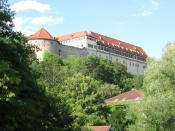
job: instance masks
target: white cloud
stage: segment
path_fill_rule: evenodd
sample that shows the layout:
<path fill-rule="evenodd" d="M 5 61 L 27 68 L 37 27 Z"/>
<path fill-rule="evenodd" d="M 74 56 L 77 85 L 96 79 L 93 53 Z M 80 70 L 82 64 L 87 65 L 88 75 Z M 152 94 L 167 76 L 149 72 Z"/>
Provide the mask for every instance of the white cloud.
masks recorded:
<path fill-rule="evenodd" d="M 15 17 L 15 19 L 13 21 L 15 25 L 14 30 L 19 31 L 27 35 L 30 35 L 34 33 L 34 28 L 33 30 L 32 26 L 29 25 L 29 20 L 30 22 L 31 18 Z"/>
<path fill-rule="evenodd" d="M 13 21 L 15 25 L 16 28 L 20 27 L 24 25 L 28 22 L 29 22 L 30 18 L 25 18 L 19 17 L 15 17 L 15 19 Z"/>
<path fill-rule="evenodd" d="M 151 7 L 153 10 L 157 10 L 159 7 L 159 3 L 157 1 L 153 0 L 151 0 Z"/>
<path fill-rule="evenodd" d="M 25 27 L 23 28 L 19 31 L 28 36 L 29 36 L 35 33 L 35 30 L 31 27 Z"/>
<path fill-rule="evenodd" d="M 45 16 L 40 16 L 42 17 L 33 17 L 35 18 L 29 17 L 15 17 L 15 19 L 13 21 L 15 25 L 14 29 L 17 31 L 19 31 L 27 35 L 30 35 L 34 33 L 36 25 L 37 26 L 43 26 L 47 24 L 59 24 L 64 22 L 64 18 L 62 17 Z"/>
<path fill-rule="evenodd" d="M 145 10 L 141 12 L 137 15 L 142 16 L 150 16 L 154 13 L 153 12 L 148 10 Z"/>
<path fill-rule="evenodd" d="M 63 23 L 64 22 L 64 18 L 62 17 L 58 17 L 54 19 L 54 22 L 57 23 Z"/>
<path fill-rule="evenodd" d="M 20 1 L 16 3 L 11 6 L 11 9 L 17 12 L 27 10 L 34 10 L 42 13 L 47 11 L 51 10 L 50 6 L 47 4 L 42 3 L 38 2 L 36 1 L 38 0 L 22 0 L 24 1 Z"/>
<path fill-rule="evenodd" d="M 59 24 L 64 22 L 64 18 L 63 17 L 59 17 L 54 15 L 49 4 L 45 3 L 39 2 L 39 0 L 20 0 L 19 2 L 15 3 L 11 6 L 11 9 L 17 12 L 17 15 L 13 21 L 15 25 L 14 30 L 19 31 L 27 35 L 30 35 L 34 33 L 39 27 L 44 26 L 47 24 Z M 33 10 L 36 11 L 36 14 L 30 14 L 30 17 L 25 14 L 26 13 L 21 11 L 26 11 L 24 10 L 29 10 L 29 11 Z M 23 14 L 18 16 L 18 12 L 22 12 Z M 40 16 L 41 14 L 39 13 L 45 13 L 45 15 L 44 16 Z M 47 14 L 48 10 L 50 15 L 47 15 L 48 13 Z"/>
<path fill-rule="evenodd" d="M 150 7 L 147 9 L 141 9 L 137 14 L 137 16 L 141 16 L 145 17 L 153 15 L 154 12 L 159 9 L 159 3 L 155 0 L 150 0 Z"/>
<path fill-rule="evenodd" d="M 32 20 L 31 23 L 35 25 L 37 25 L 49 23 L 55 24 L 62 23 L 64 22 L 64 18 L 63 17 L 59 17 L 47 16 L 40 16 L 42 17 L 37 17 Z"/>

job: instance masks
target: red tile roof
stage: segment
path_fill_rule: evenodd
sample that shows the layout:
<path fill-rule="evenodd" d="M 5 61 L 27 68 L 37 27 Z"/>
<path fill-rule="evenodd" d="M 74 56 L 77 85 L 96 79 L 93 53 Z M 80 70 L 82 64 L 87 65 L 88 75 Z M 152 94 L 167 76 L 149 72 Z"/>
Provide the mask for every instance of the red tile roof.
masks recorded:
<path fill-rule="evenodd" d="M 77 32 L 73 33 L 60 36 L 59 36 L 56 38 L 60 41 L 63 41 L 72 39 L 81 37 L 89 35 L 88 34 L 88 32 L 86 31 L 80 31 L 82 32 Z"/>
<path fill-rule="evenodd" d="M 130 44 L 126 42 L 123 42 L 123 41 L 108 37 L 94 32 L 91 32 L 91 35 L 94 37 L 99 41 L 105 44 L 106 44 L 111 47 L 120 49 L 128 52 L 135 53 L 142 56 L 147 57 L 146 53 L 144 51 L 141 47 Z"/>
<path fill-rule="evenodd" d="M 83 128 L 88 129 L 92 129 L 92 131 L 109 131 L 111 128 L 111 126 L 88 126 Z"/>
<path fill-rule="evenodd" d="M 112 103 L 126 101 L 137 101 L 142 99 L 143 95 L 143 91 L 134 89 L 132 89 L 132 90 L 118 95 L 111 98 L 105 100 L 105 103 L 109 104 Z"/>
<path fill-rule="evenodd" d="M 52 36 L 46 29 L 42 28 L 40 29 L 34 34 L 29 38 L 32 39 L 43 39 L 54 40 L 54 38 Z"/>
<path fill-rule="evenodd" d="M 59 36 L 57 37 L 58 41 L 63 41 L 72 39 L 81 37 L 85 36 L 89 36 L 94 38 L 99 42 L 107 46 L 111 46 L 110 47 L 119 49 L 124 51 L 133 53 L 137 54 L 146 58 L 147 56 L 147 55 L 143 49 L 141 47 L 130 44 L 126 42 L 124 42 L 120 40 L 108 37 L 109 36 L 105 36 L 94 32 L 81 31 L 83 32 L 78 32 L 65 35 L 61 36 Z"/>

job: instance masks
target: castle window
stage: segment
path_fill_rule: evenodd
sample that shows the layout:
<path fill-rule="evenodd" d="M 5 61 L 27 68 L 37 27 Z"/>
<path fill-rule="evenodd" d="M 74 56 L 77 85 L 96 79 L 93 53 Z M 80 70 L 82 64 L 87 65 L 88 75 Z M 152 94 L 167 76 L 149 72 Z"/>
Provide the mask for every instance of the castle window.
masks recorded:
<path fill-rule="evenodd" d="M 116 50 L 114 49 L 112 49 L 112 51 L 114 54 Z"/>
<path fill-rule="evenodd" d="M 104 46 L 100 46 L 102 47 L 99 49 L 104 50 Z"/>
<path fill-rule="evenodd" d="M 131 59 L 133 56 L 131 53 L 130 55 Z"/>
<path fill-rule="evenodd" d="M 100 49 L 100 45 L 98 45 L 98 49 Z"/>
<path fill-rule="evenodd" d="M 104 50 L 107 51 L 107 47 L 104 47 Z"/>
<path fill-rule="evenodd" d="M 143 68 L 144 69 L 147 67 L 144 65 Z"/>
<path fill-rule="evenodd" d="M 104 48 L 106 49 L 104 50 L 109 51 L 109 48 L 107 47 Z"/>
<path fill-rule="evenodd" d="M 93 45 L 89 44 L 88 43 L 88 47 L 93 48 Z"/>
<path fill-rule="evenodd" d="M 115 53 L 119 55 L 120 55 L 120 53 L 117 49 Z"/>
<path fill-rule="evenodd" d="M 112 52 L 112 48 L 109 48 L 109 52 Z"/>

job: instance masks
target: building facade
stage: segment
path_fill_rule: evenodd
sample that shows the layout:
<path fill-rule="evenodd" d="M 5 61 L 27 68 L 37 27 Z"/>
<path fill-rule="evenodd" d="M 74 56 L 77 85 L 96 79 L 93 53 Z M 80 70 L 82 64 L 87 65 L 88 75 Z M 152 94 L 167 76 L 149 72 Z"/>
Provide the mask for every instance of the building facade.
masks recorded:
<path fill-rule="evenodd" d="M 109 60 L 118 62 L 126 66 L 127 67 L 127 71 L 132 74 L 143 74 L 146 67 L 146 60 L 147 56 L 143 49 L 142 48 L 122 41 L 105 36 L 94 32 L 89 32 L 85 31 L 73 33 L 56 37 L 57 38 L 53 38 L 44 28 L 41 28 L 40 30 L 33 35 L 31 37 L 28 42 L 28 44 L 34 45 L 38 47 L 40 49 L 36 51 L 37 56 L 41 61 L 43 57 L 43 53 L 46 51 L 54 53 L 64 57 L 65 58 L 71 55 L 81 56 L 94 55 L 105 58 Z"/>
<path fill-rule="evenodd" d="M 58 36 L 57 39 L 63 45 L 70 46 L 82 49 L 86 49 L 87 51 L 87 55 L 94 55 L 108 59 L 112 61 L 116 61 L 119 62 L 127 67 L 127 71 L 132 74 L 143 74 L 146 67 L 146 60 L 147 56 L 143 49 L 142 48 L 125 42 L 115 39 L 109 37 L 93 32 L 81 31 L 83 32 L 78 32 L 65 35 L 61 36 Z"/>

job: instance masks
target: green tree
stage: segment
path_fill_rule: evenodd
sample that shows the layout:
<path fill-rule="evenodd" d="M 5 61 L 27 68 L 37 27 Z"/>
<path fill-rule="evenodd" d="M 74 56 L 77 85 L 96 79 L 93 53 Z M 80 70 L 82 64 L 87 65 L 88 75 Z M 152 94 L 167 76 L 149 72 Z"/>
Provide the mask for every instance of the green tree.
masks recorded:
<path fill-rule="evenodd" d="M 70 76 L 71 76 L 77 73 L 81 73 L 80 72 L 84 74 L 84 70 L 86 69 L 85 65 L 86 57 L 79 57 L 70 55 L 67 59 L 64 60 L 65 67 L 64 67 L 67 71 L 69 75 Z"/>
<path fill-rule="evenodd" d="M 175 83 L 174 79 L 175 77 L 175 43 L 171 43 L 164 51 L 164 53 L 161 59 L 157 61 L 150 61 L 147 68 L 144 80 L 143 89 L 144 87 L 145 95 L 144 100 L 132 107 L 128 112 L 128 116 L 131 116 L 135 118 L 135 123 L 129 126 L 129 130 L 134 131 L 174 131 L 175 129 L 175 101 L 174 97 L 175 89 L 174 87 Z M 133 113 L 136 112 L 138 113 Z"/>
<path fill-rule="evenodd" d="M 141 89 L 143 88 L 143 83 L 144 75 L 136 75 L 134 76 L 125 76 L 123 80 L 122 78 L 122 86 L 124 87 L 123 90 L 124 91 L 128 91 L 132 89 L 132 88 Z"/>
<path fill-rule="evenodd" d="M 31 67 L 35 70 L 35 72 L 40 75 L 39 76 L 37 80 L 38 84 L 42 86 L 44 88 L 50 88 L 54 87 L 59 84 L 63 83 L 65 79 L 69 76 L 66 69 L 65 69 L 63 65 L 64 65 L 63 59 L 59 56 L 54 54 L 49 54 L 51 53 L 46 52 L 44 56 L 44 57 L 43 61 L 42 61 L 38 63 L 39 62 L 34 62 Z"/>
<path fill-rule="evenodd" d="M 9 131 L 24 130 L 28 131 L 35 130 L 68 130 L 71 124 L 71 119 L 69 120 L 67 119 L 71 118 L 69 112 L 69 108 L 62 97 L 55 98 L 52 93 L 39 86 L 36 81 L 37 73 L 32 70 L 30 66 L 32 62 L 36 60 L 34 53 L 33 48 L 26 44 L 27 40 L 21 33 L 12 30 L 13 24 L 12 20 L 14 16 L 14 13 L 10 11 L 9 6 L 5 0 L 3 1 L 1 0 L 0 3 L 0 108 L 0 131 Z"/>
<path fill-rule="evenodd" d="M 87 125 L 101 125 L 106 123 L 107 114 L 109 110 L 108 109 L 103 102 L 105 98 L 107 98 L 119 92 L 119 88 L 116 87 L 118 86 L 112 85 L 102 85 L 101 82 L 98 81 L 93 79 L 88 76 L 83 76 L 83 75 L 79 73 L 80 74 L 75 74 L 74 76 L 67 79 L 60 89 L 60 92 L 68 98 L 67 101 L 71 106 L 73 111 L 72 113 L 75 119 L 74 123 L 74 127 L 75 129 L 80 126 Z"/>
<path fill-rule="evenodd" d="M 89 76 L 85 76 L 84 74 L 85 64 L 86 59 L 73 56 L 70 56 L 68 59 L 64 60 L 58 56 L 52 54 L 46 53 L 43 61 L 42 62 L 33 64 L 33 67 L 40 75 L 37 80 L 39 84 L 40 85 L 50 91 L 57 92 L 55 96 L 66 98 L 65 102 L 69 104 L 72 109 L 72 116 L 74 117 L 74 121 L 73 126 L 76 131 L 80 126 L 87 125 L 103 124 L 106 123 L 106 120 L 108 116 L 108 109 L 105 105 L 103 101 L 107 98 L 108 98 L 119 93 L 120 91 L 119 87 L 115 85 L 111 84 L 103 83 L 94 79 Z"/>
<path fill-rule="evenodd" d="M 133 118 L 129 116 L 128 118 L 127 113 L 129 105 L 130 107 L 130 102 L 123 101 L 125 102 L 121 102 L 108 104 L 108 106 L 110 109 L 110 114 L 108 118 L 109 122 L 109 126 L 110 124 L 113 128 L 114 129 L 117 131 L 127 131 L 129 125 L 130 125 L 134 122 L 135 118 L 134 120 Z"/>
<path fill-rule="evenodd" d="M 93 78 L 104 83 L 114 84 L 119 86 L 120 87 L 122 91 L 127 91 L 136 86 L 134 85 L 137 79 L 127 72 L 127 68 L 123 65 L 117 62 L 113 62 L 109 60 L 96 56 L 89 56 L 83 57 L 69 56 L 68 59 L 64 60 L 64 69 L 68 70 L 67 71 L 67 75 L 68 74 L 70 75 L 68 77 L 80 72 L 85 75 Z M 138 78 L 140 78 L 139 76 Z"/>
<path fill-rule="evenodd" d="M 132 83 L 134 87 L 135 88 L 139 89 L 143 87 L 143 85 L 144 75 L 137 75 L 133 77 L 132 82 Z"/>
<path fill-rule="evenodd" d="M 89 56 L 85 61 L 85 75 L 88 75 L 97 80 L 99 80 L 103 82 L 114 84 L 118 85 L 123 91 L 128 90 L 127 84 L 125 84 L 128 78 L 132 78 L 132 74 L 131 76 L 128 72 L 127 74 L 127 68 L 123 65 L 117 62 L 113 62 L 109 60 L 96 56 Z"/>

